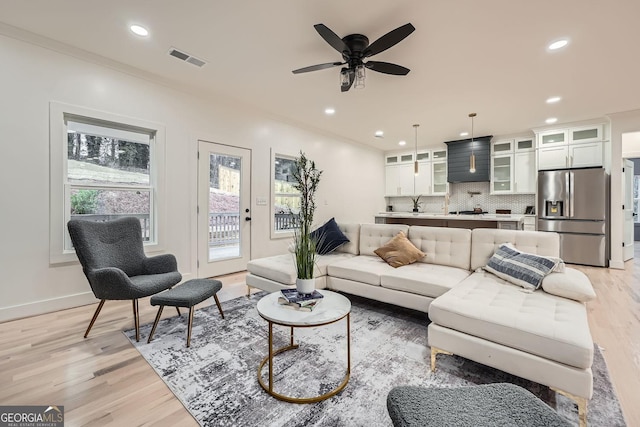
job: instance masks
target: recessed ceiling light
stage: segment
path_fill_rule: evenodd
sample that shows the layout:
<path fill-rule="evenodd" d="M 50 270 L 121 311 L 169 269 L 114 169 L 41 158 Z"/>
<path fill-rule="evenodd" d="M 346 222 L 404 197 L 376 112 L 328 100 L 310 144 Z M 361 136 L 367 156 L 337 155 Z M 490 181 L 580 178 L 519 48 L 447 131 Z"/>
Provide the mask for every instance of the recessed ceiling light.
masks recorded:
<path fill-rule="evenodd" d="M 549 98 L 546 100 L 546 103 L 550 104 L 559 102 L 561 99 L 562 98 L 558 96 L 554 96 Z"/>
<path fill-rule="evenodd" d="M 568 44 L 568 40 L 566 39 L 561 39 L 551 43 L 548 47 L 549 50 L 556 50 L 564 47 Z"/>
<path fill-rule="evenodd" d="M 329 115 L 333 115 L 335 113 L 335 109 L 333 108 L 327 108 L 324 110 L 325 114 Z"/>
<path fill-rule="evenodd" d="M 460 135 L 462 137 L 468 136 L 470 134 L 467 132 L 461 132 Z"/>
<path fill-rule="evenodd" d="M 554 117 L 550 118 L 549 118 L 544 121 L 548 124 L 551 124 L 556 123 L 558 119 Z"/>
<path fill-rule="evenodd" d="M 137 25 L 132 25 L 131 24 L 130 29 L 134 34 L 144 37 L 145 37 L 149 35 L 149 33 L 147 29 L 141 26 Z"/>
<path fill-rule="evenodd" d="M 406 145 L 406 141 L 402 140 L 397 143 L 401 146 L 402 146 Z"/>
<path fill-rule="evenodd" d="M 384 133 L 382 130 L 378 130 L 375 132 L 375 136 L 379 138 L 383 137 Z"/>

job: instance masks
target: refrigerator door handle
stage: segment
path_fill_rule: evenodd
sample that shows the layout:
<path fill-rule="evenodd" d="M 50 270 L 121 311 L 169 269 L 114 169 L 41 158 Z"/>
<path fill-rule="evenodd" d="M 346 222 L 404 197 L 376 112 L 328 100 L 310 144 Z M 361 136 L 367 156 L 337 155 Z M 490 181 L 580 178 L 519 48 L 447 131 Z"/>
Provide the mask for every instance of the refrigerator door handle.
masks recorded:
<path fill-rule="evenodd" d="M 562 214 L 563 217 L 569 218 L 571 215 L 571 206 L 570 179 L 570 173 L 568 172 L 564 172 L 565 183 L 564 188 L 565 190 L 564 211 Z"/>
<path fill-rule="evenodd" d="M 574 209 L 574 185 L 575 177 L 573 172 L 568 172 L 569 178 L 569 191 L 570 197 L 569 212 L 569 216 L 573 218 L 575 214 Z"/>

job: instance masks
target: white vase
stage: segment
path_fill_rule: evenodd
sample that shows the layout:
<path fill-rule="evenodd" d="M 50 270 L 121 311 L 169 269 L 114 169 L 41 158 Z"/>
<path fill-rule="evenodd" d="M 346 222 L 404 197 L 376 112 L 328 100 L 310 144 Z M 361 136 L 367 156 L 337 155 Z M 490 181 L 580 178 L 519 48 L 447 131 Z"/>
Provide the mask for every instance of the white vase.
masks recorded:
<path fill-rule="evenodd" d="M 296 281 L 296 288 L 299 294 L 312 294 L 315 288 L 315 279 L 301 279 L 297 278 Z"/>

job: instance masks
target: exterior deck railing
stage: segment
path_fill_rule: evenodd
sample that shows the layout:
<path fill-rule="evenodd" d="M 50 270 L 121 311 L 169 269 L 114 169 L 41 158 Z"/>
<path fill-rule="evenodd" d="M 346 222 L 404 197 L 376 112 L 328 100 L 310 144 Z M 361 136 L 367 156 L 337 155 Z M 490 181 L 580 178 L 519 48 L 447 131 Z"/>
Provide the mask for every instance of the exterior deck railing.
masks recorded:
<path fill-rule="evenodd" d="M 289 214 L 279 213 L 275 213 L 275 231 L 285 230 L 289 230 L 294 229 L 298 227 L 299 218 L 299 214 L 295 214 L 287 213 Z"/>
<path fill-rule="evenodd" d="M 211 212 L 209 215 L 209 247 L 220 247 L 238 244 L 240 235 L 240 229 L 239 224 L 240 218 L 239 213 L 233 213 Z"/>
<path fill-rule="evenodd" d="M 71 217 L 73 219 L 80 219 L 99 222 L 110 221 L 125 217 L 134 217 L 139 219 L 141 224 L 142 235 L 143 241 L 147 242 L 151 240 L 151 233 L 150 214 L 128 214 L 72 214 Z"/>
<path fill-rule="evenodd" d="M 212 212 L 209 215 L 208 227 L 209 231 L 208 235 L 209 247 L 220 247 L 234 245 L 239 243 L 240 233 L 240 217 L 239 213 Z M 143 241 L 151 241 L 151 227 L 149 214 L 126 214 L 89 214 L 71 215 L 71 218 L 75 218 L 96 221 L 109 221 L 124 217 L 134 217 L 140 219 Z M 292 230 L 298 226 L 298 214 L 278 214 L 275 214 L 275 230 Z"/>

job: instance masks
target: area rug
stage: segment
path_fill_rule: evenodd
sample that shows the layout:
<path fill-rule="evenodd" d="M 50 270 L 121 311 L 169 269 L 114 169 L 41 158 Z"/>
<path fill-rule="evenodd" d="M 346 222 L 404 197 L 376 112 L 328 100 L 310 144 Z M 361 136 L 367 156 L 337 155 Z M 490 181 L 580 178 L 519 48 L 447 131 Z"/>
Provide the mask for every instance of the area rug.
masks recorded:
<path fill-rule="evenodd" d="M 222 302 L 225 318 L 221 319 L 216 305 L 197 310 L 194 317 L 191 347 L 186 349 L 187 316 L 167 318 L 161 321 L 150 345 L 143 339 L 136 344 L 134 330 L 125 331 L 127 337 L 199 423 L 204 426 L 392 426 L 386 407 L 386 395 L 396 385 L 417 385 L 429 387 L 450 387 L 501 382 L 509 382 L 526 388 L 553 408 L 570 423 L 577 425 L 578 419 L 576 404 L 543 386 L 476 363 L 457 356 L 439 355 L 436 373 L 431 373 L 429 366 L 430 349 L 427 344 L 427 327 L 429 322 L 426 314 L 358 297 L 346 295 L 352 301 L 351 324 L 351 378 L 345 389 L 334 397 L 316 404 L 293 404 L 277 400 L 262 389 L 257 380 L 257 367 L 268 351 L 267 322 L 258 315 L 255 305 L 264 293 Z M 309 397 L 325 393 L 335 388 L 343 378 L 346 368 L 346 321 L 342 321 L 327 326 L 295 329 L 295 338 L 301 347 L 276 356 L 274 364 L 274 391 L 294 397 Z M 594 394 L 588 408 L 588 425 L 625 426 L 624 419 L 600 350 L 596 345 L 593 364 Z M 288 344 L 289 328 L 274 326 L 274 345 L 276 349 Z M 140 327 L 142 337 L 148 337 L 151 324 Z M 266 379 L 269 371 L 265 365 L 262 376 Z"/>

